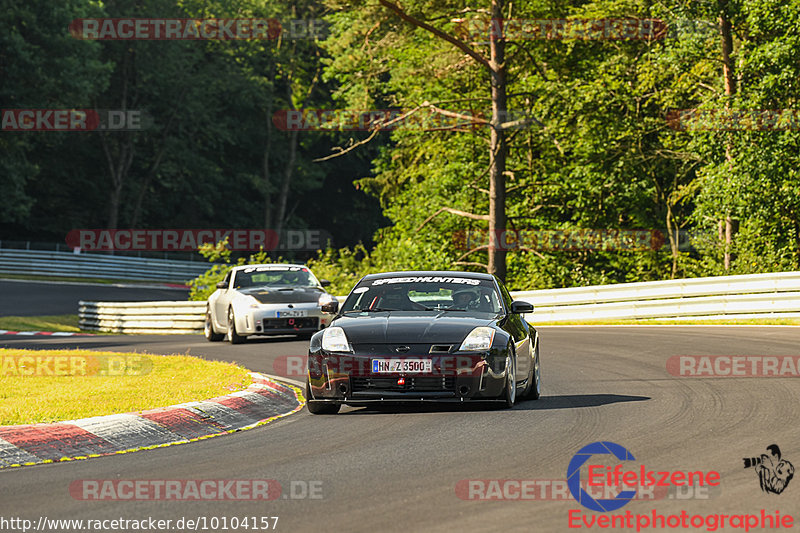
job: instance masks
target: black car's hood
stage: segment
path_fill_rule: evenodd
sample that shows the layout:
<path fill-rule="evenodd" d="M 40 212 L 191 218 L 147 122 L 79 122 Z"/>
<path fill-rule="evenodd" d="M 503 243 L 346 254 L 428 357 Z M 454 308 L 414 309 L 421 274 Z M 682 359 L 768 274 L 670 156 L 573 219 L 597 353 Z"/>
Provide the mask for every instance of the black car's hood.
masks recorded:
<path fill-rule="evenodd" d="M 297 287 L 275 286 L 262 286 L 239 289 L 237 290 L 242 294 L 251 296 L 257 299 L 261 304 L 282 303 L 301 303 L 318 302 L 319 298 L 325 291 L 318 287 Z"/>
<path fill-rule="evenodd" d="M 457 312 L 443 313 L 410 314 L 399 312 L 380 312 L 367 315 L 347 316 L 340 316 L 330 325 L 342 327 L 350 343 L 354 344 L 441 343 L 461 343 L 470 331 L 476 327 L 496 324 L 497 317 L 488 314 L 484 317 L 466 316 Z"/>

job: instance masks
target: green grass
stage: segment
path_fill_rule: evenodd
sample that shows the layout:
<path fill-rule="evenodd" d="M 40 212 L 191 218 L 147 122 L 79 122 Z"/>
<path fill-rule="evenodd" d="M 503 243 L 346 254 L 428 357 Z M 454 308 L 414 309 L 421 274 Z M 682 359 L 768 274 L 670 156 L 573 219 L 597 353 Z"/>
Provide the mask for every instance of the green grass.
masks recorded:
<path fill-rule="evenodd" d="M 535 326 L 566 325 L 800 325 L 800 319 L 787 318 L 759 319 L 716 319 L 702 320 L 704 319 L 690 320 L 676 318 L 674 319 L 602 320 L 563 321 L 536 323 L 534 319 L 531 323 Z"/>
<path fill-rule="evenodd" d="M 0 425 L 25 424 L 66 420 L 112 414 L 133 412 L 216 397 L 245 389 L 252 382 L 248 370 L 232 363 L 205 360 L 185 355 L 164 355 L 99 352 L 84 350 L 34 350 L 0 349 Z M 67 361 L 58 372 L 57 361 Z M 47 360 L 37 358 L 53 357 L 53 363 L 43 363 Z M 48 373 L 75 374 L 71 375 L 43 375 Z M 108 365 L 109 357 L 117 363 Z M 127 367 L 121 364 L 123 360 L 127 362 Z M 33 359 L 19 360 L 27 356 Z"/>
<path fill-rule="evenodd" d="M 39 331 L 62 332 L 80 332 L 78 325 L 78 314 L 73 315 L 61 315 L 25 317 L 11 316 L 0 317 L 0 329 L 14 331 Z"/>

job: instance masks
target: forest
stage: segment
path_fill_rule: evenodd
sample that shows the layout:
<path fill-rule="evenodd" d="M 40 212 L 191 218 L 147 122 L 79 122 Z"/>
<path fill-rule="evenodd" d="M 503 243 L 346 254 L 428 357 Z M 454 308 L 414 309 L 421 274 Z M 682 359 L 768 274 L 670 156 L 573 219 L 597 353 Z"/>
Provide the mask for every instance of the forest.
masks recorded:
<path fill-rule="evenodd" d="M 327 245 L 311 250 L 266 250 L 258 259 L 303 261 L 345 293 L 362 274 L 384 270 L 447 269 L 492 272 L 518 290 L 800 269 L 800 117 L 797 113 L 800 72 L 800 4 L 778 0 L 652 1 L 366 0 L 0 0 L 0 110 L 0 241 L 64 242 L 69 232 L 81 229 L 220 229 L 325 232 Z M 104 126 L 85 131 L 53 131 L 38 113 L 45 127 L 25 131 L 22 110 L 86 110 Z M 204 253 L 215 261 L 232 253 L 209 246 Z M 128 115 L 138 119 L 115 131 L 112 121 Z"/>

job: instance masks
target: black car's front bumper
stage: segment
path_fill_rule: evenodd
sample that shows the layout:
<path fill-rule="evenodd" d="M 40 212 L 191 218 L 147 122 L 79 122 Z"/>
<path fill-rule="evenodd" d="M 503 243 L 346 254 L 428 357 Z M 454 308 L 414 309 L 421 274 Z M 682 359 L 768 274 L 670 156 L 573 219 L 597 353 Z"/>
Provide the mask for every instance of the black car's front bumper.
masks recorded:
<path fill-rule="evenodd" d="M 413 354 L 381 353 L 377 350 L 354 354 L 328 353 L 321 351 L 309 353 L 308 366 L 312 399 L 357 405 L 378 402 L 401 402 L 491 400 L 502 398 L 506 380 L 506 353 L 491 350 L 483 353 Z M 428 373 L 372 373 L 371 362 L 374 358 L 388 359 L 431 359 L 433 369 Z"/>

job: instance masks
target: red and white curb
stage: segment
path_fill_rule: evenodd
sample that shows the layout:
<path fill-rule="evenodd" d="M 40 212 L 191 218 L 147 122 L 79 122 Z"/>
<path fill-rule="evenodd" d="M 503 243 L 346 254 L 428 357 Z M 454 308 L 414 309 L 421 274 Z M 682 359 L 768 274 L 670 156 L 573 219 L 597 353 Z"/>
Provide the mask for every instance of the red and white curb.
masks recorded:
<path fill-rule="evenodd" d="M 0 426 L 0 469 L 4 468 L 89 458 L 190 442 L 252 428 L 299 411 L 305 405 L 300 388 L 273 380 L 261 374 L 251 373 L 253 384 L 246 390 L 220 397 L 134 413 L 111 415 L 47 424 Z"/>
<path fill-rule="evenodd" d="M 66 336 L 92 336 L 95 334 L 88 333 L 66 332 L 58 332 L 36 331 L 22 331 L 0 330 L 0 335 L 8 335 L 31 336 L 39 335 L 46 336 L 55 336 L 59 337 Z"/>

